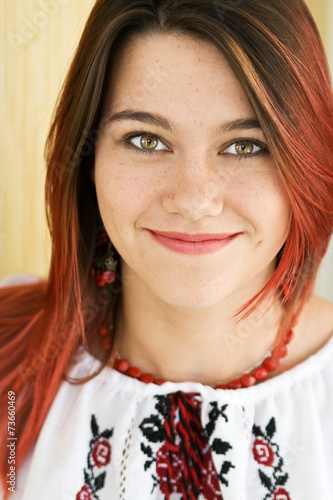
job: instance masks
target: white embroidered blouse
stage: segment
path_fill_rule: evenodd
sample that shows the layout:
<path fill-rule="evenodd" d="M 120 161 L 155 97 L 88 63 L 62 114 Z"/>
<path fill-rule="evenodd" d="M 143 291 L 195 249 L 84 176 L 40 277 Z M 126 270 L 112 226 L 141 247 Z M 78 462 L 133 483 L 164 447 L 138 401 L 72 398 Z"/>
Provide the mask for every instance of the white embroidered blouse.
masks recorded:
<path fill-rule="evenodd" d="M 321 350 L 304 362 L 290 370 L 254 387 L 236 390 L 218 390 L 196 383 L 166 383 L 161 386 L 140 382 L 109 368 L 105 368 L 99 375 L 83 385 L 73 385 L 63 382 L 46 420 L 35 447 L 17 476 L 15 500 L 183 500 L 192 499 L 215 500 L 333 500 L 333 338 Z M 82 349 L 71 372 L 71 377 L 83 377 L 98 367 L 98 362 Z"/>

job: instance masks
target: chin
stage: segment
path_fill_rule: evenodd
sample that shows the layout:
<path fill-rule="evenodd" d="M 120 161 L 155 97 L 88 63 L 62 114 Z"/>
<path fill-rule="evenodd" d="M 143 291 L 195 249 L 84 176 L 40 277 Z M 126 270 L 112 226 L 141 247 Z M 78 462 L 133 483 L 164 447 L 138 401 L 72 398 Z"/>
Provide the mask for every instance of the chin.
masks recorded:
<path fill-rule="evenodd" d="M 172 290 L 170 294 L 166 293 L 162 296 L 160 295 L 159 297 L 162 301 L 171 306 L 176 308 L 194 310 L 202 310 L 211 308 L 217 305 L 225 300 L 230 295 L 227 293 L 218 293 L 220 294 L 206 292 L 198 290 L 191 290 L 184 292 L 178 289 L 178 291 Z"/>

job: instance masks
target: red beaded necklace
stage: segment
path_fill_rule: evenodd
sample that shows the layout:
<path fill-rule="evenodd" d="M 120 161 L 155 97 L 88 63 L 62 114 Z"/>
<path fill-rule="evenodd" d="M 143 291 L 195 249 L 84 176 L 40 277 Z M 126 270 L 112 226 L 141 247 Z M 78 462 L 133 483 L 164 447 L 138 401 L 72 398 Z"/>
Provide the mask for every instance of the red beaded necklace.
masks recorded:
<path fill-rule="evenodd" d="M 275 371 L 278 367 L 281 359 L 287 355 L 287 346 L 291 341 L 294 335 L 293 329 L 290 329 L 285 336 L 282 342 L 275 346 L 270 355 L 257 367 L 250 372 L 243 375 L 226 383 L 220 383 L 214 386 L 215 389 L 236 389 L 249 387 L 254 385 L 259 381 L 265 380 L 271 372 Z M 129 362 L 118 357 L 115 361 L 114 368 L 119 372 L 146 383 L 153 383 L 157 385 L 165 384 L 166 380 L 162 378 L 157 378 L 152 374 L 148 373 L 144 373 L 138 368 L 129 364 Z M 101 331 L 101 346 L 104 348 L 110 348 L 110 341 L 108 337 L 109 328 L 103 327 Z M 116 352 L 113 357 L 117 357 Z"/>

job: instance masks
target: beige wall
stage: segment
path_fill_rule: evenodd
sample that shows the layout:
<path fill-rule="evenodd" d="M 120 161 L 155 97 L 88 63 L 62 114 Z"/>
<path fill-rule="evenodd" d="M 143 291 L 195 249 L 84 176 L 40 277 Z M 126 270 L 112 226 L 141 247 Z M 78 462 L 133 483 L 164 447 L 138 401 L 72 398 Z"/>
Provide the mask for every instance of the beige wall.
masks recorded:
<path fill-rule="evenodd" d="M 1 101 L 0 112 L 1 129 L 0 188 L 0 278 L 9 274 L 29 272 L 43 275 L 47 272 L 49 255 L 48 233 L 45 224 L 43 201 L 44 166 L 43 157 L 43 148 L 50 120 L 52 109 L 66 69 L 85 19 L 95 0 L 0 0 L 0 34 L 2 39 L 0 46 Z M 309 5 L 313 10 L 324 34 L 327 32 L 328 6 L 330 0 L 308 0 Z"/>
<path fill-rule="evenodd" d="M 328 47 L 328 36 L 329 22 L 328 22 L 330 14 L 330 5 L 332 2 L 332 0 L 306 0 L 306 2 L 312 12 L 315 19 L 322 35 L 326 47 Z"/>
<path fill-rule="evenodd" d="M 0 277 L 15 273 L 35 273 L 42 276 L 47 273 L 49 257 L 49 243 L 44 214 L 43 199 L 44 170 L 43 149 L 55 101 L 64 75 L 85 20 L 95 0 L 0 0 L 0 33 L 1 37 L 0 50 L 1 97 L 0 116 L 1 129 L 0 188 Z"/>

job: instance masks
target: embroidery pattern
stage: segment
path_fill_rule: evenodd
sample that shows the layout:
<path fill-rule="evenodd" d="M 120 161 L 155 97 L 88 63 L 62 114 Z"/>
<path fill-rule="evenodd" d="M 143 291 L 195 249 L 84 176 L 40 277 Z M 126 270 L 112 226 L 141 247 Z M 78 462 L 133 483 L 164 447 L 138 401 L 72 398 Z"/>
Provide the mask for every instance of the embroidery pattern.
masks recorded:
<path fill-rule="evenodd" d="M 155 462 L 156 474 L 152 473 L 153 484 L 152 493 L 157 486 L 163 494 L 165 500 L 169 500 L 171 493 L 177 493 L 182 495 L 183 500 L 197 500 L 200 493 L 207 500 L 223 500 L 219 481 L 228 487 L 228 482 L 225 476 L 233 466 L 230 461 L 224 461 L 218 474 L 212 458 L 211 450 L 220 455 L 226 455 L 232 446 L 227 442 L 215 437 L 210 447 L 209 443 L 215 430 L 217 420 L 221 417 L 228 421 L 225 411 L 227 407 L 225 404 L 220 410 L 216 402 L 211 403 L 211 410 L 209 414 L 209 421 L 204 430 L 201 423 L 201 401 L 196 393 L 184 393 L 180 391 L 175 393 L 156 397 L 157 401 L 156 407 L 157 413 L 145 418 L 139 426 L 147 442 L 161 445 L 155 454 L 151 446 L 141 442 L 141 450 L 148 458 L 144 466 L 146 472 Z"/>
<path fill-rule="evenodd" d="M 90 442 L 90 449 L 87 458 L 87 468 L 84 469 L 84 476 L 85 484 L 77 494 L 76 496 L 76 500 L 99 500 L 98 491 L 104 488 L 106 471 L 99 473 L 101 469 L 107 466 L 111 461 L 112 448 L 109 441 L 113 434 L 113 429 L 107 429 L 100 433 L 95 415 L 92 415 L 91 420 L 91 429 L 93 436 Z"/>
<path fill-rule="evenodd" d="M 267 495 L 264 498 L 264 500 L 292 500 L 288 492 L 284 487 L 287 482 L 289 477 L 288 474 L 283 472 L 284 461 L 280 454 L 278 444 L 272 441 L 276 431 L 276 423 L 274 418 L 271 418 L 264 431 L 259 426 L 253 425 L 252 431 L 255 437 L 252 450 L 255 461 L 263 467 L 259 471 L 259 475 L 261 483 L 268 491 Z"/>

